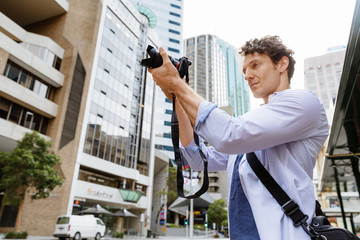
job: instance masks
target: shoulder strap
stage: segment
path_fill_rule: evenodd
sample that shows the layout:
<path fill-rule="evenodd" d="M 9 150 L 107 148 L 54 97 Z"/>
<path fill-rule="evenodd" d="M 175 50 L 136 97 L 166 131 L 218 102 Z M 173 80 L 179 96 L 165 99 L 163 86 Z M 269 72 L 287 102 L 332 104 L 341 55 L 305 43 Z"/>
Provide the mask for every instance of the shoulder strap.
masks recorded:
<path fill-rule="evenodd" d="M 269 173 L 261 163 L 257 157 L 254 152 L 246 153 L 248 163 L 251 167 L 259 179 L 275 199 L 279 204 L 286 215 L 290 217 L 294 223 L 296 227 L 300 225 L 305 222 L 309 217 L 303 213 L 300 209 L 297 203 L 294 202 L 279 185 Z"/>
<path fill-rule="evenodd" d="M 199 146 L 199 139 L 198 135 L 194 132 L 194 140 L 197 146 L 198 146 L 199 152 L 204 162 L 204 173 L 203 184 L 201 188 L 194 194 L 189 196 L 185 196 L 183 189 L 184 180 L 183 177 L 182 168 L 184 160 L 181 154 L 179 146 L 179 125 L 175 108 L 175 96 L 173 96 L 173 109 L 172 114 L 171 123 L 172 143 L 173 141 L 175 159 L 177 167 L 177 188 L 178 196 L 189 199 L 197 198 L 207 191 L 209 183 L 208 180 L 208 168 L 207 170 L 208 163 L 206 157 Z"/>

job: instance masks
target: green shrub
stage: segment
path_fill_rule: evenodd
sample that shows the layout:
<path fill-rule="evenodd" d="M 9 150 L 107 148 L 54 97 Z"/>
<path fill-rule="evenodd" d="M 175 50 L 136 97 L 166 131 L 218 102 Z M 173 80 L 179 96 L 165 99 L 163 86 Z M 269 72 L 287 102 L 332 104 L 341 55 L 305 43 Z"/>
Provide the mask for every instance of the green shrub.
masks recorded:
<path fill-rule="evenodd" d="M 204 225 L 200 225 L 196 224 L 195 226 L 194 224 L 194 229 L 197 230 L 205 231 L 206 229 Z"/>
<path fill-rule="evenodd" d="M 123 238 L 124 236 L 124 232 L 116 232 L 111 235 L 115 238 Z"/>
<path fill-rule="evenodd" d="M 22 232 L 18 232 L 10 231 L 12 232 L 8 232 L 4 237 L 4 239 L 26 239 L 28 235 L 28 233 L 26 231 Z"/>
<path fill-rule="evenodd" d="M 170 224 L 165 225 L 170 228 L 181 228 L 183 227 L 177 224 L 170 223 Z"/>

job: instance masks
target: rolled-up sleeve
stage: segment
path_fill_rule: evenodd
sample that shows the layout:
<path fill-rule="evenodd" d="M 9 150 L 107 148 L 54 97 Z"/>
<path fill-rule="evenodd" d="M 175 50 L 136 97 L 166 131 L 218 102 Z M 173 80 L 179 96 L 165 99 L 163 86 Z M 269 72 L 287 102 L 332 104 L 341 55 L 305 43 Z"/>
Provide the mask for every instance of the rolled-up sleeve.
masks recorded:
<path fill-rule="evenodd" d="M 214 104 L 206 101 L 203 101 L 200 105 L 198 111 L 197 119 L 196 120 L 195 125 L 198 125 L 199 123 L 203 123 L 206 119 L 210 113 L 213 109 L 217 108 L 218 107 Z"/>

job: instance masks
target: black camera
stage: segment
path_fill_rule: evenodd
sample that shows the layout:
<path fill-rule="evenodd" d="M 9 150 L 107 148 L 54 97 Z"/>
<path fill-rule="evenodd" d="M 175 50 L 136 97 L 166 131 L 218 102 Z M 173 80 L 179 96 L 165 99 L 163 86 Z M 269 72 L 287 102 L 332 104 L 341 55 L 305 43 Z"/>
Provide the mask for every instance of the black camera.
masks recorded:
<path fill-rule="evenodd" d="M 159 52 L 157 52 L 155 48 L 150 45 L 148 45 L 147 50 L 146 50 L 149 56 L 149 58 L 143 59 L 140 64 L 145 67 L 150 68 L 155 68 L 159 67 L 163 64 L 163 60 L 162 57 Z M 179 73 L 181 78 L 185 77 L 186 75 L 186 80 L 188 83 L 188 68 L 191 64 L 187 57 L 183 57 L 177 60 L 169 56 L 169 58 L 173 65 L 175 66 Z"/>

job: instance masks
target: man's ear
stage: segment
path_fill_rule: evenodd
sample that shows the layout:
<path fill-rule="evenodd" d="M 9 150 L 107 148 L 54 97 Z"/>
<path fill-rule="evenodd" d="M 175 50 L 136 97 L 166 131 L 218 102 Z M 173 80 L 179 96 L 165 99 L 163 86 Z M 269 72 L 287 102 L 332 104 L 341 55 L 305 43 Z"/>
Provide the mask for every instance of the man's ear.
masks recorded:
<path fill-rule="evenodd" d="M 279 70 L 282 72 L 283 72 L 288 69 L 289 63 L 289 58 L 287 56 L 283 56 L 278 63 Z"/>

